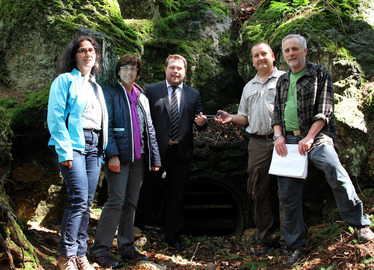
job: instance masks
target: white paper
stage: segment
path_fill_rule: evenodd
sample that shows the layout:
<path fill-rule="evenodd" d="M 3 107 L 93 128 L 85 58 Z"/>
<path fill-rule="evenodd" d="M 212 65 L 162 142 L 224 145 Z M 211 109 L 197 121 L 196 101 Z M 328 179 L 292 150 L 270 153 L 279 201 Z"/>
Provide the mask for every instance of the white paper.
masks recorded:
<path fill-rule="evenodd" d="M 269 171 L 269 175 L 270 174 L 287 177 L 297 178 L 304 179 L 307 177 L 308 167 L 308 160 L 307 155 L 300 155 L 298 148 L 298 144 L 286 144 L 287 149 L 288 153 L 287 156 L 283 157 L 277 154 L 274 147 L 273 152 L 272 159 Z"/>

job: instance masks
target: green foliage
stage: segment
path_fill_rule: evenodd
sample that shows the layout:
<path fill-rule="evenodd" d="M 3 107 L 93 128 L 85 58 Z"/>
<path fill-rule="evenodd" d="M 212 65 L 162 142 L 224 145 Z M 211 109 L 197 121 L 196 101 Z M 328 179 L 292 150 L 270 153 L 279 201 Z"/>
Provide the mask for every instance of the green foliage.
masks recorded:
<path fill-rule="evenodd" d="M 272 2 L 269 9 L 268 8 L 265 12 L 268 16 L 278 20 L 286 16 L 291 12 L 293 11 L 292 5 L 291 7 L 289 4 L 290 3 L 278 2 Z"/>
<path fill-rule="evenodd" d="M 270 262 L 268 261 L 250 261 L 245 263 L 241 266 L 245 269 L 252 270 L 262 269 L 265 269 L 266 267 Z"/>
<path fill-rule="evenodd" d="M 16 101 L 14 99 L 10 98 L 4 99 L 5 98 L 0 98 L 0 106 L 4 107 L 6 109 L 10 109 L 15 107 L 16 105 Z"/>
<path fill-rule="evenodd" d="M 164 38 L 162 39 L 173 39 L 173 38 L 185 36 L 187 29 L 180 26 L 186 23 L 186 21 L 190 19 L 191 15 L 189 12 L 185 11 L 183 12 L 177 13 L 171 16 L 158 20 L 155 25 L 155 33 L 154 31 L 155 36 L 159 36 Z"/>
<path fill-rule="evenodd" d="M 337 223 L 335 222 L 318 232 L 313 235 L 315 239 L 314 239 L 316 243 L 321 243 L 327 241 L 329 241 L 331 244 L 336 242 L 338 238 L 337 237 L 344 229 L 343 225 L 341 223 Z"/>
<path fill-rule="evenodd" d="M 166 17 L 171 15 L 177 12 L 179 12 L 180 8 L 180 4 L 179 1 L 171 0 L 161 0 L 160 3 L 160 9 L 162 17 Z"/>
<path fill-rule="evenodd" d="M 323 270 L 331 270 L 335 269 L 335 268 L 337 264 L 337 262 L 334 262 L 334 263 L 326 268 L 327 267 L 321 266 L 322 267 L 318 266 L 318 269 Z"/>
<path fill-rule="evenodd" d="M 18 127 L 27 128 L 31 130 L 36 130 L 43 131 L 46 127 L 47 108 L 50 88 L 51 83 L 42 90 L 38 92 L 33 93 L 26 95 L 23 105 L 17 105 L 13 108 L 11 117 L 12 121 L 12 125 L 16 130 Z"/>
<path fill-rule="evenodd" d="M 224 258 L 227 259 L 237 259 L 241 257 L 241 255 L 235 254 L 229 254 Z"/>
<path fill-rule="evenodd" d="M 0 105 L 0 180 L 4 174 L 8 173 L 7 169 L 10 169 L 10 163 L 12 159 L 11 150 L 11 140 L 10 140 L 13 134 L 13 133 L 10 127 L 10 120 L 6 112 L 5 108 Z M 1 184 L 0 186 L 2 186 L 2 182 Z"/>

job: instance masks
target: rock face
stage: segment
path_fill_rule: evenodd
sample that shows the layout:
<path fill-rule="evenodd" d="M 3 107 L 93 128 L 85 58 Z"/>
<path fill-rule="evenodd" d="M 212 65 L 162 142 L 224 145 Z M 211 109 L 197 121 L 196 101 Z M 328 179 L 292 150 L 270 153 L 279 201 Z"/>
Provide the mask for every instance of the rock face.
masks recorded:
<path fill-rule="evenodd" d="M 309 44 L 308 57 L 311 61 L 321 63 L 328 67 L 334 77 L 336 93 L 336 110 L 340 139 L 340 158 L 351 175 L 358 178 L 364 187 L 368 185 L 374 170 L 374 159 L 371 154 L 373 146 L 373 127 L 365 122 L 373 109 L 371 98 L 361 101 L 362 80 L 374 77 L 374 39 L 371 16 L 373 9 L 372 0 L 362 9 L 367 16 L 365 20 L 360 17 L 358 6 L 348 7 L 337 3 L 335 7 L 314 8 L 304 5 L 295 6 L 288 2 L 264 1 L 254 14 L 243 26 L 238 35 L 233 26 L 228 6 L 219 1 L 198 1 L 193 5 L 180 1 L 145 0 L 140 2 L 127 0 L 109 1 L 31 1 L 26 4 L 22 1 L 1 0 L 0 7 L 0 87 L 32 94 L 27 96 L 25 105 L 14 104 L 12 123 L 15 134 L 13 141 L 13 171 L 10 178 L 17 184 L 8 187 L 17 208 L 24 221 L 52 223 L 60 219 L 65 191 L 53 155 L 46 145 L 49 137 L 45 122 L 49 84 L 53 79 L 57 64 L 63 48 L 75 36 L 82 33 L 94 35 L 102 48 L 103 70 L 97 81 L 104 87 L 115 82 L 114 68 L 118 57 L 126 53 L 135 53 L 143 59 L 143 70 L 139 83 L 142 87 L 165 79 L 164 62 L 169 54 L 178 53 L 186 57 L 188 64 L 186 83 L 200 91 L 206 114 L 214 114 L 216 110 L 239 102 L 244 84 L 255 75 L 251 60 L 250 48 L 254 43 L 262 40 L 270 43 L 274 50 L 279 68 L 288 69 L 281 56 L 280 43 L 285 34 L 297 32 L 306 36 Z M 250 225 L 252 216 L 245 192 L 246 166 L 246 142 L 215 144 L 216 138 L 209 143 L 204 138 L 207 133 L 202 133 L 203 139 L 198 142 L 195 153 L 197 158 L 194 164 L 193 179 L 211 181 L 218 179 L 229 190 L 239 189 L 237 185 L 233 183 L 237 180 L 245 203 L 243 218 Z M 330 206 L 308 203 L 316 197 L 311 193 L 306 195 L 311 222 L 329 212 Z M 320 201 L 331 199 L 331 194 L 321 192 L 329 189 L 319 173 L 309 175 L 311 180 L 307 184 L 321 191 Z M 368 88 L 365 93 L 371 97 L 373 92 Z M 240 160 L 235 166 L 231 163 L 234 159 Z M 237 112 L 234 105 L 230 112 Z M 225 155 L 218 157 L 223 150 Z"/>
<path fill-rule="evenodd" d="M 154 29 L 150 37 L 144 45 L 144 54 L 142 58 L 144 62 L 144 70 L 141 76 L 140 84 L 143 86 L 160 81 L 165 80 L 164 65 L 165 61 L 168 55 L 176 53 L 184 56 L 187 60 L 188 64 L 186 78 L 186 83 L 200 91 L 205 111 L 208 114 L 213 114 L 224 105 L 237 102 L 240 97 L 244 83 L 237 73 L 237 59 L 235 54 L 234 39 L 232 29 L 232 22 L 226 9 L 222 8 L 219 13 L 212 11 L 213 7 L 208 6 L 190 6 L 181 8 L 180 12 L 158 20 L 154 23 Z"/>
<path fill-rule="evenodd" d="M 159 3 L 160 5 L 162 1 L 150 0 L 145 0 L 140 2 L 128 0 L 118 0 L 118 4 L 119 4 L 121 10 L 121 14 L 124 19 L 152 19 L 159 18 L 160 16 Z"/>
<path fill-rule="evenodd" d="M 99 80 L 104 86 L 113 82 L 113 65 L 117 58 L 117 50 L 114 46 L 114 41 L 127 39 L 126 43 L 121 47 L 121 51 L 136 51 L 138 47 L 135 42 L 136 34 L 127 27 L 120 18 L 119 6 L 115 4 L 115 1 L 102 5 L 97 2 L 91 4 L 89 1 L 63 1 L 32 1 L 26 5 L 21 1 L 11 1 L 5 0 L 0 2 L 0 55 L 0 59 L 3 64 L 0 68 L 0 84 L 14 91 L 30 93 L 39 91 L 53 80 L 59 58 L 64 48 L 71 39 L 77 35 L 91 33 L 98 38 L 98 42 L 102 47 L 104 53 L 103 72 Z M 104 34 L 109 32 L 111 37 Z"/>
<path fill-rule="evenodd" d="M 275 54 L 277 65 L 280 69 L 289 70 L 281 54 L 281 42 L 284 36 L 291 33 L 299 33 L 307 39 L 308 45 L 307 60 L 325 65 L 330 71 L 334 80 L 335 95 L 336 99 L 335 114 L 338 126 L 339 146 L 339 153 L 343 164 L 352 176 L 360 176 L 361 184 L 365 186 L 369 185 L 370 173 L 373 169 L 372 164 L 368 171 L 366 165 L 372 144 L 368 145 L 368 135 L 371 136 L 373 130 L 367 129 L 365 116 L 360 108 L 361 92 L 363 88 L 362 80 L 374 77 L 373 59 L 374 55 L 374 34 L 372 26 L 372 19 L 368 16 L 359 17 L 362 11 L 367 15 L 373 13 L 373 5 L 359 7 L 357 3 L 352 3 L 348 6 L 338 2 L 324 9 L 317 9 L 311 10 L 308 4 L 294 7 L 288 1 L 284 2 L 264 1 L 254 15 L 244 24 L 237 42 L 237 49 L 239 60 L 239 71 L 242 77 L 250 78 L 253 71 L 252 64 L 246 56 L 250 53 L 251 44 L 253 44 L 261 39 L 269 42 Z M 292 12 L 297 11 L 299 15 L 295 17 Z M 267 25 L 267 30 L 263 27 Z"/>

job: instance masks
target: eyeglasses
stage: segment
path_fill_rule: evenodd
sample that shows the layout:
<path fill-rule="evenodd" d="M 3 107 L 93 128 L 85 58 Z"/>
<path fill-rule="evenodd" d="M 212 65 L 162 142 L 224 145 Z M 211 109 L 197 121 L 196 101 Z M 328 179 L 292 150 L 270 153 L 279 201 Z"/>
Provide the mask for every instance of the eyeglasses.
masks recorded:
<path fill-rule="evenodd" d="M 96 50 L 94 48 L 82 49 L 84 48 L 77 50 L 77 53 L 82 55 L 86 55 L 88 52 L 91 56 L 92 55 L 96 54 Z"/>
<path fill-rule="evenodd" d="M 123 66 L 119 68 L 125 71 L 130 71 L 135 72 L 133 71 L 138 71 L 138 68 L 129 66 Z"/>

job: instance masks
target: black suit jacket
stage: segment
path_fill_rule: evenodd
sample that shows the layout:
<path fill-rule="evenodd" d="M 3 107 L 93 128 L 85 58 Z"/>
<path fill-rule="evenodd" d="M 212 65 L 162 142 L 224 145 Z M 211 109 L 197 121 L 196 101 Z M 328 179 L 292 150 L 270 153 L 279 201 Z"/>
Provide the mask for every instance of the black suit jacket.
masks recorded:
<path fill-rule="evenodd" d="M 182 160 L 191 162 L 193 153 L 193 127 L 195 116 L 196 115 L 203 111 L 199 92 L 183 83 L 183 86 L 180 103 L 179 118 L 179 132 L 177 136 L 179 153 Z M 170 138 L 171 128 L 171 124 L 170 105 L 167 88 L 166 81 L 165 81 L 147 86 L 145 94 L 149 100 L 149 102 L 153 124 L 156 132 L 156 136 L 159 148 L 160 154 L 162 158 L 165 156 Z M 201 127 L 197 126 L 199 130 L 205 129 L 206 125 Z"/>

